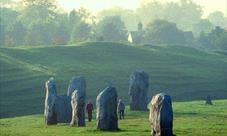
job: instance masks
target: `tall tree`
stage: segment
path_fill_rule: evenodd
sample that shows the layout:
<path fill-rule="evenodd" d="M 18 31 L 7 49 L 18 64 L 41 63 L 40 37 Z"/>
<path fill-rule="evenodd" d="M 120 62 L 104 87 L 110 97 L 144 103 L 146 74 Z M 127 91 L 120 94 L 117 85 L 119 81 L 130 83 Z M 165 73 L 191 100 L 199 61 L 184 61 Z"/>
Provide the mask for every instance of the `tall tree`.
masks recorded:
<path fill-rule="evenodd" d="M 77 15 L 77 11 L 75 9 L 71 11 L 70 10 L 69 17 L 69 26 L 71 29 L 71 31 L 76 24 L 78 22 L 81 20 L 78 14 Z"/>
<path fill-rule="evenodd" d="M 187 31 L 192 30 L 192 26 L 200 21 L 202 14 L 202 9 L 199 5 L 195 4 L 192 0 L 180 0 L 180 2 L 179 3 L 175 2 L 162 3 L 156 0 L 153 0 L 143 4 L 137 9 L 137 13 L 141 19 L 141 21 L 145 24 L 147 24 L 155 20 L 167 20 L 167 21 L 176 23 L 179 28 Z"/>
<path fill-rule="evenodd" d="M 157 44 L 181 44 L 185 43 L 184 33 L 180 30 L 177 28 L 175 23 L 171 23 L 167 21 L 163 20 L 156 20 L 152 23 L 148 24 L 145 31 L 144 39 L 146 43 Z"/>
<path fill-rule="evenodd" d="M 71 41 L 72 43 L 84 41 L 88 40 L 90 37 L 91 32 L 91 28 L 89 24 L 83 21 L 82 21 L 78 23 L 74 26 L 71 36 Z"/>
<path fill-rule="evenodd" d="M 50 22 L 54 20 L 56 16 L 56 10 L 57 6 L 56 4 L 56 0 L 23 0 L 21 1 L 23 4 L 23 8 L 21 14 L 22 12 L 20 19 L 26 24 L 32 25 L 34 23 L 45 23 Z"/>
<path fill-rule="evenodd" d="M 208 20 L 215 26 L 217 26 L 227 29 L 227 18 L 223 16 L 225 15 L 223 13 L 219 11 L 216 11 L 211 13 L 208 15 Z"/>
<path fill-rule="evenodd" d="M 129 30 L 135 30 L 137 29 L 137 25 L 139 22 L 140 21 L 139 18 L 135 12 L 135 11 L 127 9 L 119 8 L 120 7 L 115 7 L 113 8 L 105 9 L 99 12 L 97 16 L 99 20 L 101 20 L 106 17 L 111 16 L 120 16 L 122 20 L 125 24 L 126 28 Z"/>
<path fill-rule="evenodd" d="M 207 33 L 212 32 L 210 31 L 214 29 L 214 28 L 213 24 L 208 20 L 207 19 L 203 19 L 201 20 L 200 21 L 200 22 L 194 25 L 193 26 L 192 31 L 193 29 L 193 35 L 194 33 L 195 37 L 199 37 L 200 33 L 202 32 Z"/>
<path fill-rule="evenodd" d="M 16 22 L 13 27 L 13 29 L 11 33 L 11 35 L 13 39 L 14 45 L 23 45 L 25 43 L 25 39 L 26 31 L 27 31 L 23 24 L 20 22 Z"/>
<path fill-rule="evenodd" d="M 119 16 L 108 16 L 110 17 L 105 17 L 104 19 L 99 22 L 98 21 L 97 28 L 96 32 L 99 40 L 100 39 L 101 39 L 105 41 L 125 41 L 126 39 L 126 35 L 127 33 L 124 23 Z"/>
<path fill-rule="evenodd" d="M 204 34 L 202 33 L 199 38 L 198 41 L 202 46 L 203 47 L 207 48 L 207 45 L 209 45 L 208 47 L 212 49 L 220 49 L 227 50 L 227 32 L 226 30 L 221 28 L 221 27 L 218 26 L 209 33 L 208 34 Z"/>

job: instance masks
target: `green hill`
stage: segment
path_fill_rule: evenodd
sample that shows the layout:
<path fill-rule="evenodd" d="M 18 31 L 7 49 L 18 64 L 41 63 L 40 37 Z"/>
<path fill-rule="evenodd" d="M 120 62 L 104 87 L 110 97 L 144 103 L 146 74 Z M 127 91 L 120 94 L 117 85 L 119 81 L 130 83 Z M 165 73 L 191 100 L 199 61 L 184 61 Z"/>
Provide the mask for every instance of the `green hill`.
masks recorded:
<path fill-rule="evenodd" d="M 43 115 L 34 115 L 12 118 L 0 119 L 0 135 L 3 136 L 47 136 L 97 136 L 146 136 L 150 135 L 151 128 L 148 119 L 149 112 L 141 112 L 129 111 L 127 108 L 125 119 L 118 122 L 120 131 L 116 132 L 104 132 L 96 130 L 95 119 L 90 123 L 88 123 L 86 118 L 86 127 L 81 127 L 77 128 L 75 127 L 71 127 L 67 124 L 59 124 L 55 126 L 44 126 L 44 120 Z M 173 132 L 178 136 L 226 136 L 227 132 L 227 117 L 226 119 L 227 111 L 227 100 L 215 100 L 213 105 L 205 105 L 204 101 L 182 102 L 174 102 L 173 105 L 174 116 L 173 127 Z"/>
<path fill-rule="evenodd" d="M 149 94 L 150 96 L 158 92 L 162 91 L 171 95 L 174 101 L 201 99 L 209 95 L 217 99 L 227 98 L 227 57 L 225 54 L 216 52 L 211 53 L 197 50 L 189 47 L 177 46 L 136 46 L 114 43 L 97 42 L 95 43 L 85 43 L 72 46 L 49 46 L 6 48 L 0 48 L 0 64 L 1 68 L 0 73 L 0 118 L 38 113 L 43 113 L 45 93 L 44 88 L 44 83 L 50 76 L 54 76 L 57 82 L 58 94 L 66 93 L 69 80 L 75 75 L 84 75 L 87 82 L 87 98 L 94 101 L 98 93 L 111 82 L 117 87 L 119 97 L 128 103 L 128 82 L 130 74 L 136 70 L 141 69 L 147 72 L 150 77 L 150 85 Z"/>

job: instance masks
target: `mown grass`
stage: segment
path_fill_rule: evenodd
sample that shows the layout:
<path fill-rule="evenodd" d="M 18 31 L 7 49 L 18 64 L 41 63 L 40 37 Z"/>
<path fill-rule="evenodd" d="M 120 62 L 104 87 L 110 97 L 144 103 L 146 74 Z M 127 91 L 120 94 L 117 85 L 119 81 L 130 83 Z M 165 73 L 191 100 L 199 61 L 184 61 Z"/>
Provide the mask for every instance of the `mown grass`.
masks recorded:
<path fill-rule="evenodd" d="M 215 99 L 220 99 L 227 98 L 227 56 L 216 52 L 206 52 L 183 46 L 136 46 L 117 43 L 96 42 L 94 43 L 85 43 L 77 45 L 57 46 L 20 47 L 14 48 L 0 48 L 0 118 L 22 115 L 27 115 L 43 112 L 45 94 L 44 89 L 44 83 L 51 75 L 56 78 L 58 93 L 61 94 L 66 93 L 69 80 L 75 75 L 84 75 L 87 82 L 87 99 L 95 100 L 97 94 L 111 82 L 117 88 L 119 97 L 128 103 L 128 83 L 130 74 L 134 71 L 140 69 L 144 70 L 150 75 L 150 81 L 149 96 L 162 91 L 171 95 L 174 101 L 179 101 L 204 99 L 207 95 L 211 95 Z"/>
<path fill-rule="evenodd" d="M 0 136 L 41 136 L 45 135 L 52 136 L 94 136 L 146 136 L 150 135 L 150 125 L 148 119 L 149 112 L 141 112 L 129 111 L 127 107 L 125 119 L 118 122 L 120 131 L 110 132 L 96 130 L 96 121 L 94 120 L 90 123 L 86 122 L 86 127 L 81 127 L 79 128 L 75 127 L 71 127 L 67 124 L 59 124 L 55 126 L 45 126 L 44 121 L 43 115 L 32 115 L 12 118 L 0 119 Z M 178 136 L 226 136 L 227 132 L 227 100 L 216 100 L 213 105 L 205 105 L 203 101 L 181 102 L 173 102 L 174 120 L 174 133 Z M 95 112 L 94 115 L 95 118 Z"/>

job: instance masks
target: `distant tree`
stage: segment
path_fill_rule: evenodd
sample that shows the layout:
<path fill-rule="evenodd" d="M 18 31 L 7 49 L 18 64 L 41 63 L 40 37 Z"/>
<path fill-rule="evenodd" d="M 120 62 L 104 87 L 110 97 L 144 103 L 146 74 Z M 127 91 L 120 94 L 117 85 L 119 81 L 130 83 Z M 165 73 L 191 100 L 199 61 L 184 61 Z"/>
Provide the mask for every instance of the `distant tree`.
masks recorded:
<path fill-rule="evenodd" d="M 200 36 L 197 41 L 202 48 L 208 49 L 212 49 L 213 47 L 212 43 L 211 43 L 207 33 L 202 32 L 201 31 Z"/>
<path fill-rule="evenodd" d="M 56 27 L 53 37 L 53 44 L 58 45 L 64 45 L 68 43 L 70 36 L 70 35 L 69 31 L 65 23 L 59 22 L 59 23 Z"/>
<path fill-rule="evenodd" d="M 147 3 L 147 1 L 141 4 L 140 6 L 136 11 L 136 12 L 143 23 L 146 25 L 151 22 L 155 20 L 162 19 L 164 19 L 163 15 L 164 9 L 164 5 L 156 0 L 152 1 L 148 1 Z"/>
<path fill-rule="evenodd" d="M 113 8 L 105 9 L 99 12 L 97 16 L 98 19 L 101 20 L 106 17 L 111 16 L 120 16 L 123 22 L 124 22 L 127 29 L 128 30 L 135 30 L 137 29 L 137 25 L 139 21 L 140 20 L 138 16 L 135 12 L 135 11 L 127 9 L 119 8 L 120 7 L 115 7 Z"/>
<path fill-rule="evenodd" d="M 23 0 L 21 1 L 23 6 L 20 18 L 24 23 L 25 24 L 31 25 L 41 23 L 45 23 L 54 21 L 54 20 L 56 16 L 56 8 L 57 10 L 56 0 Z"/>
<path fill-rule="evenodd" d="M 181 44 L 185 43 L 185 40 L 183 31 L 182 31 L 177 28 L 175 23 L 171 23 L 167 21 L 163 20 L 156 20 L 152 23 L 148 24 L 145 30 L 144 40 L 147 44 L 148 43 L 154 44 L 152 43 L 159 44 Z"/>
<path fill-rule="evenodd" d="M 108 16 L 110 17 L 105 17 L 104 19 L 99 22 L 98 21 L 96 32 L 98 40 L 99 39 L 101 39 L 105 41 L 125 41 L 126 39 L 127 32 L 125 27 L 124 23 L 119 16 Z"/>
<path fill-rule="evenodd" d="M 72 30 L 75 25 L 82 20 L 80 18 L 79 16 L 80 15 L 78 15 L 76 10 L 72 10 L 69 14 L 69 25 L 71 29 L 69 30 Z"/>
<path fill-rule="evenodd" d="M 200 37 L 199 36 L 201 32 L 208 33 L 212 31 L 210 30 L 214 29 L 214 26 L 213 25 L 209 20 L 205 19 L 201 19 L 200 22 L 194 25 L 193 26 L 193 33 L 196 37 Z"/>
<path fill-rule="evenodd" d="M 208 36 L 211 43 L 215 48 L 222 48 L 223 46 L 223 44 L 227 44 L 227 43 L 223 43 L 223 42 L 227 41 L 222 39 L 224 38 L 227 38 L 227 37 L 223 37 L 226 36 L 226 32 L 227 34 L 226 30 L 223 29 L 218 26 L 213 30 L 210 32 Z"/>
<path fill-rule="evenodd" d="M 203 47 L 208 47 L 212 49 L 222 49 L 227 50 L 227 31 L 219 27 L 217 27 L 214 29 L 209 33 L 207 34 L 202 33 L 199 38 L 198 40 L 199 42 L 202 46 Z"/>
<path fill-rule="evenodd" d="M 28 31 L 25 40 L 26 38 L 26 44 L 33 45 L 44 45 L 53 44 L 54 37 L 58 25 L 57 18 L 58 17 L 56 0 L 23 0 L 21 1 L 23 6 L 21 11 L 21 15 L 18 18 L 26 27 Z"/>
<path fill-rule="evenodd" d="M 227 50 L 227 32 L 225 32 L 217 39 L 216 43 L 216 47 L 217 45 L 220 49 Z"/>
<path fill-rule="evenodd" d="M 5 45 L 3 46 L 11 46 L 15 43 L 13 41 L 12 33 L 14 26 L 17 22 L 17 18 L 19 14 L 18 12 L 10 8 L 2 7 L 0 7 L 0 22 L 2 29 L 1 27 L 1 31 L 2 35 L 4 35 L 4 43 L 3 41 L 0 43 Z M 2 38 L 3 40 L 3 37 L 1 37 Z"/>
<path fill-rule="evenodd" d="M 202 7 L 191 0 L 180 0 L 180 4 L 179 13 L 181 13 L 177 15 L 171 19 L 167 19 L 172 22 L 172 21 L 176 23 L 180 29 L 187 30 L 191 30 L 192 26 L 200 21 L 200 20 L 202 16 Z M 166 13 L 168 17 L 168 14 L 172 14 L 171 11 L 166 10 Z"/>
<path fill-rule="evenodd" d="M 142 6 L 140 6 L 136 11 L 141 20 L 144 24 L 147 24 L 155 20 L 167 20 L 167 21 L 176 23 L 179 28 L 183 30 L 190 31 L 192 30 L 192 26 L 200 21 L 202 14 L 202 9 L 199 5 L 195 4 L 192 0 L 180 0 L 180 2 L 179 3 L 175 2 L 162 3 L 156 0 L 153 0 L 140 5 Z"/>
<path fill-rule="evenodd" d="M 5 30 L 6 32 L 11 31 L 12 31 L 12 29 L 13 25 L 17 22 L 17 18 L 19 14 L 18 12 L 12 9 L 3 7 L 2 9 L 0 6 L 0 20 L 1 24 L 5 26 Z"/>
<path fill-rule="evenodd" d="M 91 17 L 91 13 L 86 9 L 82 7 L 77 10 L 78 16 L 79 16 L 81 20 L 86 22 L 89 21 L 90 17 Z"/>
<path fill-rule="evenodd" d="M 13 27 L 12 31 L 10 35 L 11 35 L 14 43 L 12 44 L 17 45 L 23 45 L 25 42 L 25 36 L 27 31 L 23 24 L 20 22 L 16 22 Z"/>
<path fill-rule="evenodd" d="M 71 36 L 71 40 L 69 40 L 73 43 L 76 42 L 85 41 L 89 39 L 90 37 L 91 32 L 91 28 L 89 24 L 83 21 L 82 21 L 78 23 L 74 26 Z"/>
<path fill-rule="evenodd" d="M 53 43 L 53 38 L 55 26 L 54 27 L 52 23 L 36 23 L 38 24 L 34 24 L 29 27 L 28 32 L 26 36 L 26 44 L 31 45 L 48 45 Z"/>
<path fill-rule="evenodd" d="M 215 11 L 215 12 L 210 13 L 207 18 L 214 26 L 217 26 L 227 29 L 227 19 L 225 16 L 224 18 L 224 13 L 223 13 L 219 11 Z"/>

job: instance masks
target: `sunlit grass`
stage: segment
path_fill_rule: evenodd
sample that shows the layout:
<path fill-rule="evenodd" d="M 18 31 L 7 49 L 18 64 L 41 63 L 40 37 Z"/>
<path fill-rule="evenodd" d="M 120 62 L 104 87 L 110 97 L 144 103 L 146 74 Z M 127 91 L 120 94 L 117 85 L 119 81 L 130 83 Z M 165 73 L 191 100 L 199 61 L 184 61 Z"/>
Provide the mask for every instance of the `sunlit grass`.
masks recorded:
<path fill-rule="evenodd" d="M 37 136 L 47 135 L 50 136 L 87 136 L 95 135 L 100 136 L 128 136 L 126 135 L 135 136 L 148 136 L 150 133 L 150 124 L 148 118 L 149 112 L 139 112 L 129 111 L 127 106 L 125 119 L 118 122 L 120 131 L 116 132 L 103 132 L 96 129 L 96 121 L 94 120 L 90 123 L 86 122 L 86 127 L 82 127 L 78 128 L 74 127 L 71 127 L 67 124 L 59 124 L 55 126 L 45 126 L 44 121 L 43 115 L 32 115 L 14 118 L 0 119 L 0 135 L 15 136 L 15 135 L 20 136 L 30 136 L 28 135 Z M 178 136 L 225 136 L 227 132 L 227 100 L 220 100 L 214 101 L 214 105 L 205 105 L 204 101 L 182 102 L 173 102 L 174 120 L 174 133 Z M 95 112 L 93 116 L 95 118 Z"/>

